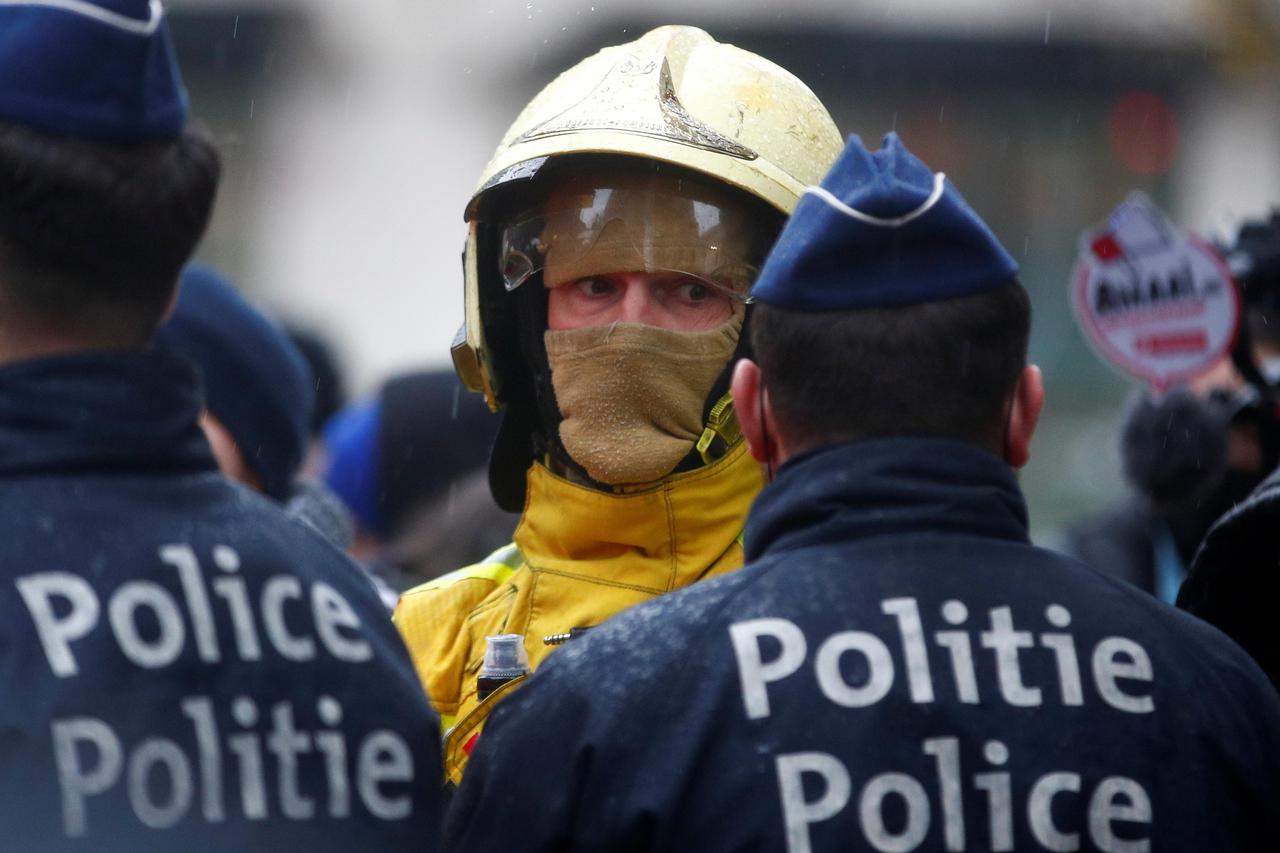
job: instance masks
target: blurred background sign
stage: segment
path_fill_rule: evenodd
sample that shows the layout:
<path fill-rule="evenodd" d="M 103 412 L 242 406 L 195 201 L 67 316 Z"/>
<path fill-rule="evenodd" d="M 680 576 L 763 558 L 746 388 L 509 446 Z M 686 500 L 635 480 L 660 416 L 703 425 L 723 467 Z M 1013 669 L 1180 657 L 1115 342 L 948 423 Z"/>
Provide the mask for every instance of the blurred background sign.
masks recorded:
<path fill-rule="evenodd" d="M 893 128 L 930 166 L 948 173 L 1019 261 L 1036 313 L 1031 355 L 1045 368 L 1051 400 L 1025 481 L 1038 538 L 1050 538 L 1064 521 L 1113 498 L 1120 488 L 1115 435 L 1124 383 L 1093 357 L 1071 318 L 1067 287 L 1080 231 L 1105 217 L 1133 188 L 1146 192 L 1178 225 L 1209 236 L 1228 235 L 1235 223 L 1280 202 L 1280 0 L 777 0 L 465 2 L 430 0 L 168 0 L 195 110 L 222 146 L 227 173 L 215 221 L 200 257 L 227 271 L 259 301 L 285 319 L 329 333 L 346 356 L 357 391 L 371 389 L 392 370 L 447 362 L 449 342 L 462 317 L 462 210 L 481 168 L 523 104 L 560 71 L 603 46 L 626 41 L 661 23 L 687 23 L 772 59 L 803 78 L 827 104 L 843 131 L 874 140 Z"/>
<path fill-rule="evenodd" d="M 1242 311 L 1241 296 L 1222 257 L 1202 241 L 1181 232 L 1142 192 L 1134 192 L 1098 227 L 1085 232 L 1079 240 L 1080 252 L 1071 287 L 1076 317 L 1100 356 L 1116 367 L 1160 392 L 1198 377 L 1230 357 Z"/>

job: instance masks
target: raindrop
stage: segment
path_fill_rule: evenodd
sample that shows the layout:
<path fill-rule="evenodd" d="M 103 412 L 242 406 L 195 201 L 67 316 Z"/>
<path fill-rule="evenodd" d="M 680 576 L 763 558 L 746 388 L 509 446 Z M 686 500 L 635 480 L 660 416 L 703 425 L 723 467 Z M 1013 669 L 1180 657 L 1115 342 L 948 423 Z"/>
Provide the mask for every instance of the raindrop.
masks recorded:
<path fill-rule="evenodd" d="M 249 114 L 248 116 L 251 120 L 254 116 L 255 108 L 255 100 L 251 98 L 250 103 Z"/>
<path fill-rule="evenodd" d="M 944 118 L 945 109 L 945 105 L 941 105 L 939 112 L 939 122 L 941 123 Z"/>
<path fill-rule="evenodd" d="M 238 33 L 238 29 L 240 17 L 238 14 L 234 19 L 232 39 L 236 38 Z"/>
<path fill-rule="evenodd" d="M 1051 26 L 1051 19 L 1052 13 L 1050 9 L 1049 11 L 1046 11 L 1046 15 L 1044 35 L 1044 44 L 1049 45 Z"/>

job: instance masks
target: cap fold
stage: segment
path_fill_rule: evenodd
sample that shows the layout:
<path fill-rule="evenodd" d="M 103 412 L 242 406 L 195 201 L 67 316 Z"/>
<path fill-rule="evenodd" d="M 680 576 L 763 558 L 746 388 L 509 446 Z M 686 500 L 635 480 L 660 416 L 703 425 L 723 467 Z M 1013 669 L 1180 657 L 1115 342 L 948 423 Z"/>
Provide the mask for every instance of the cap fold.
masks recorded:
<path fill-rule="evenodd" d="M 890 132 L 875 153 L 867 150 L 858 136 L 852 135 L 846 148 L 820 186 L 808 188 L 770 254 L 751 293 L 756 301 L 794 310 L 819 311 L 899 306 L 978 294 L 1001 287 L 1015 275 L 1019 267 L 990 230 L 942 173 L 934 173 Z"/>

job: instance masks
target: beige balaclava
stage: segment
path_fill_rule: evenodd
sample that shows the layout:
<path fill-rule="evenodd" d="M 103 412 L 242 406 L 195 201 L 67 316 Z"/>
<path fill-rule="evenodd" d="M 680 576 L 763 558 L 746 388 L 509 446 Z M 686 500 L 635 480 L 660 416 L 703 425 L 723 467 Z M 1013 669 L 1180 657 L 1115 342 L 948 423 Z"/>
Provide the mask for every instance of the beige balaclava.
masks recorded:
<path fill-rule="evenodd" d="M 563 419 L 560 426 L 560 440 L 571 457 L 596 481 L 611 485 L 649 483 L 669 474 L 693 448 L 704 428 L 703 413 L 709 392 L 736 348 L 742 317 L 741 312 L 717 328 L 696 332 L 684 332 L 637 324 L 619 324 L 546 332 L 546 348 L 557 400 Z"/>

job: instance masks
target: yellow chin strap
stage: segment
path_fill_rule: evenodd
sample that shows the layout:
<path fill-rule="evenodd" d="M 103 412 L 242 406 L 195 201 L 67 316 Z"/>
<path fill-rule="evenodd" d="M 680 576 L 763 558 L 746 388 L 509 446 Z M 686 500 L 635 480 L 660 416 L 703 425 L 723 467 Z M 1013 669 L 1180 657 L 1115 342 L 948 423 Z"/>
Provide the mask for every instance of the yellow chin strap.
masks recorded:
<path fill-rule="evenodd" d="M 742 437 L 742 431 L 735 413 L 731 391 L 722 396 L 711 409 L 705 428 L 695 446 L 705 464 L 709 464 L 720 457 Z M 712 451 L 717 438 L 722 443 Z"/>

